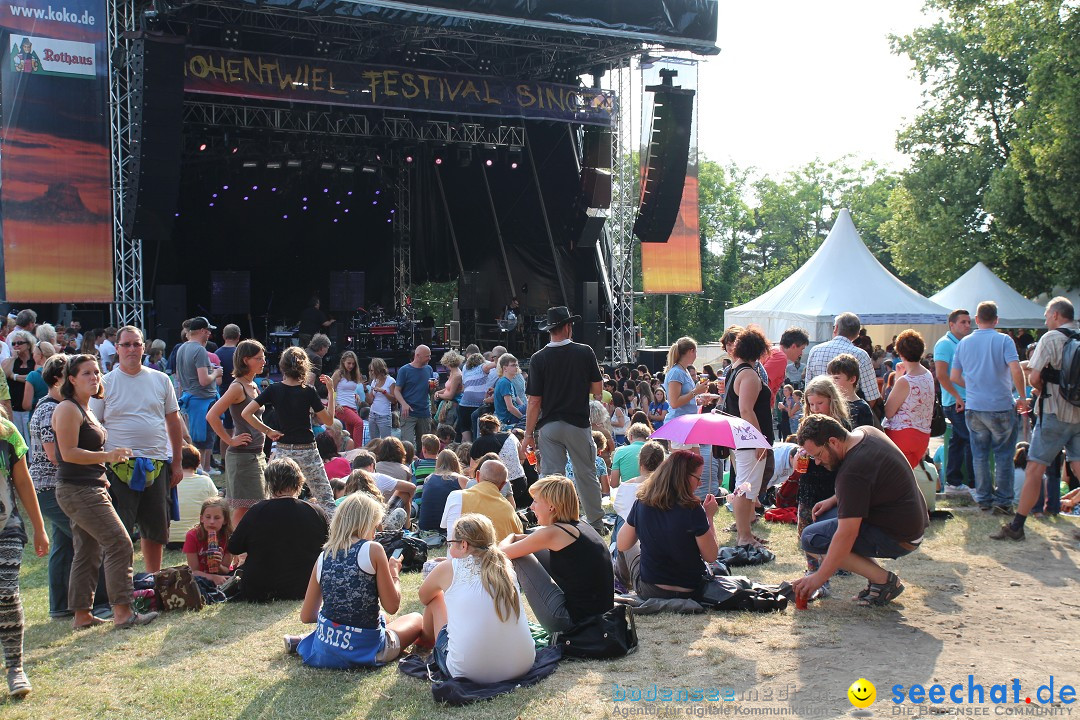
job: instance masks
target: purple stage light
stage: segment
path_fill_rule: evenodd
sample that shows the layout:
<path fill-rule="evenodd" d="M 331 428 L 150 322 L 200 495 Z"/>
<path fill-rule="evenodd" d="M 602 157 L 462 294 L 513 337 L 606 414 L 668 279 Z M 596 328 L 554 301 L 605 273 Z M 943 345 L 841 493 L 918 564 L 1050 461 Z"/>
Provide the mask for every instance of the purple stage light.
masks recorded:
<path fill-rule="evenodd" d="M 306 205 L 304 205 L 302 209 L 305 211 L 309 210 L 308 209 L 308 206 Z"/>
<path fill-rule="evenodd" d="M 375 195 L 379 195 L 381 194 L 381 190 L 379 189 L 378 188 L 375 192 Z"/>
<path fill-rule="evenodd" d="M 252 188 L 253 191 L 257 191 L 258 190 L 258 186 L 257 185 L 253 185 Z"/>
<path fill-rule="evenodd" d="M 244 196 L 243 199 L 244 201 L 248 201 L 249 200 L 249 196 Z"/>
<path fill-rule="evenodd" d="M 303 202 L 307 202 L 308 201 L 308 197 L 304 196 L 302 199 Z"/>
<path fill-rule="evenodd" d="M 328 188 L 324 188 L 323 192 L 326 193 L 328 193 Z"/>
<path fill-rule="evenodd" d="M 288 219 L 288 215 L 286 214 L 284 214 L 283 217 L 283 219 Z"/>
<path fill-rule="evenodd" d="M 218 194 L 217 193 L 213 193 L 212 196 L 213 198 L 217 198 L 218 196 Z"/>
<path fill-rule="evenodd" d="M 214 203 L 212 201 L 210 204 L 209 202 L 209 207 L 214 207 Z"/>
<path fill-rule="evenodd" d="M 334 218 L 333 221 L 334 223 L 338 223 L 338 219 L 336 218 Z"/>
<path fill-rule="evenodd" d="M 224 185 L 222 189 L 226 191 L 229 190 L 229 186 L 228 185 Z"/>
<path fill-rule="evenodd" d="M 348 191 L 347 194 L 349 196 L 350 196 L 354 193 L 352 191 Z"/>
<path fill-rule="evenodd" d="M 348 213 L 350 209 L 346 208 L 344 210 L 345 213 Z"/>
<path fill-rule="evenodd" d="M 336 205 L 340 205 L 342 201 L 338 200 L 336 201 L 335 202 Z"/>

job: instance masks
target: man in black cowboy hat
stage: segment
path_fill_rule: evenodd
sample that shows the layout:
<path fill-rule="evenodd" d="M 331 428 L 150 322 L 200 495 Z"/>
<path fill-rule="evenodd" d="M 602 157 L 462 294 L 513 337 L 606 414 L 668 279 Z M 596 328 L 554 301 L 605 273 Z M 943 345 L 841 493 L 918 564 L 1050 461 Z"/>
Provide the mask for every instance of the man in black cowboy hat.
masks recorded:
<path fill-rule="evenodd" d="M 550 333 L 550 342 L 531 357 L 526 393 L 528 397 L 525 442 L 527 448 L 537 447 L 538 430 L 542 476 L 564 474 L 568 456 L 573 463 L 575 484 L 586 519 L 598 532 L 603 532 L 600 486 L 595 473 L 596 447 L 592 439 L 589 416 L 590 397 L 601 398 L 602 378 L 594 352 L 591 346 L 572 342 L 573 322 L 581 318 L 562 305 L 547 310 L 547 321 L 539 330 Z"/>

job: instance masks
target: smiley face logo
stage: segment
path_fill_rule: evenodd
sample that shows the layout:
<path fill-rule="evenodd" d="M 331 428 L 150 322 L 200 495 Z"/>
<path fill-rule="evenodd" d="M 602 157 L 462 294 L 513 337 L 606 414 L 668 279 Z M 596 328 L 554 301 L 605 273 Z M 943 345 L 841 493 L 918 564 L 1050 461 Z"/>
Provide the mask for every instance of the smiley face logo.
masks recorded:
<path fill-rule="evenodd" d="M 851 704 L 857 708 L 864 709 L 873 704 L 876 698 L 876 689 L 874 685 L 864 678 L 860 678 L 851 685 L 848 690 L 848 697 Z"/>

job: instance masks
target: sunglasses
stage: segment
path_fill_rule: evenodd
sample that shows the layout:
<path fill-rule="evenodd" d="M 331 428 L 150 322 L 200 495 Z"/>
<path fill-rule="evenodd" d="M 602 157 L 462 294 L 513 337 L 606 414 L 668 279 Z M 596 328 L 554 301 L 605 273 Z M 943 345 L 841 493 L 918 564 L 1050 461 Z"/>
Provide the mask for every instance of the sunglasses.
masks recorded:
<path fill-rule="evenodd" d="M 14 341 L 10 344 L 13 346 L 17 346 L 28 345 L 30 344 L 26 341 Z"/>

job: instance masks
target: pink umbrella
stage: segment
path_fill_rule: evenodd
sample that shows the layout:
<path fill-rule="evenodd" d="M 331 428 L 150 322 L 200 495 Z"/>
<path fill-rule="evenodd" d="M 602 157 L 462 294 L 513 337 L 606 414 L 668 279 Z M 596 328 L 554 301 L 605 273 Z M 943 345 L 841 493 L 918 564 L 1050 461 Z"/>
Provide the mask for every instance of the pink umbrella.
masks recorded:
<path fill-rule="evenodd" d="M 650 436 L 654 439 L 665 439 L 678 443 L 692 445 L 717 445 L 735 449 L 758 448 L 771 448 L 769 441 L 752 425 L 743 419 L 715 411 L 705 413 L 683 415 L 668 421 Z"/>

